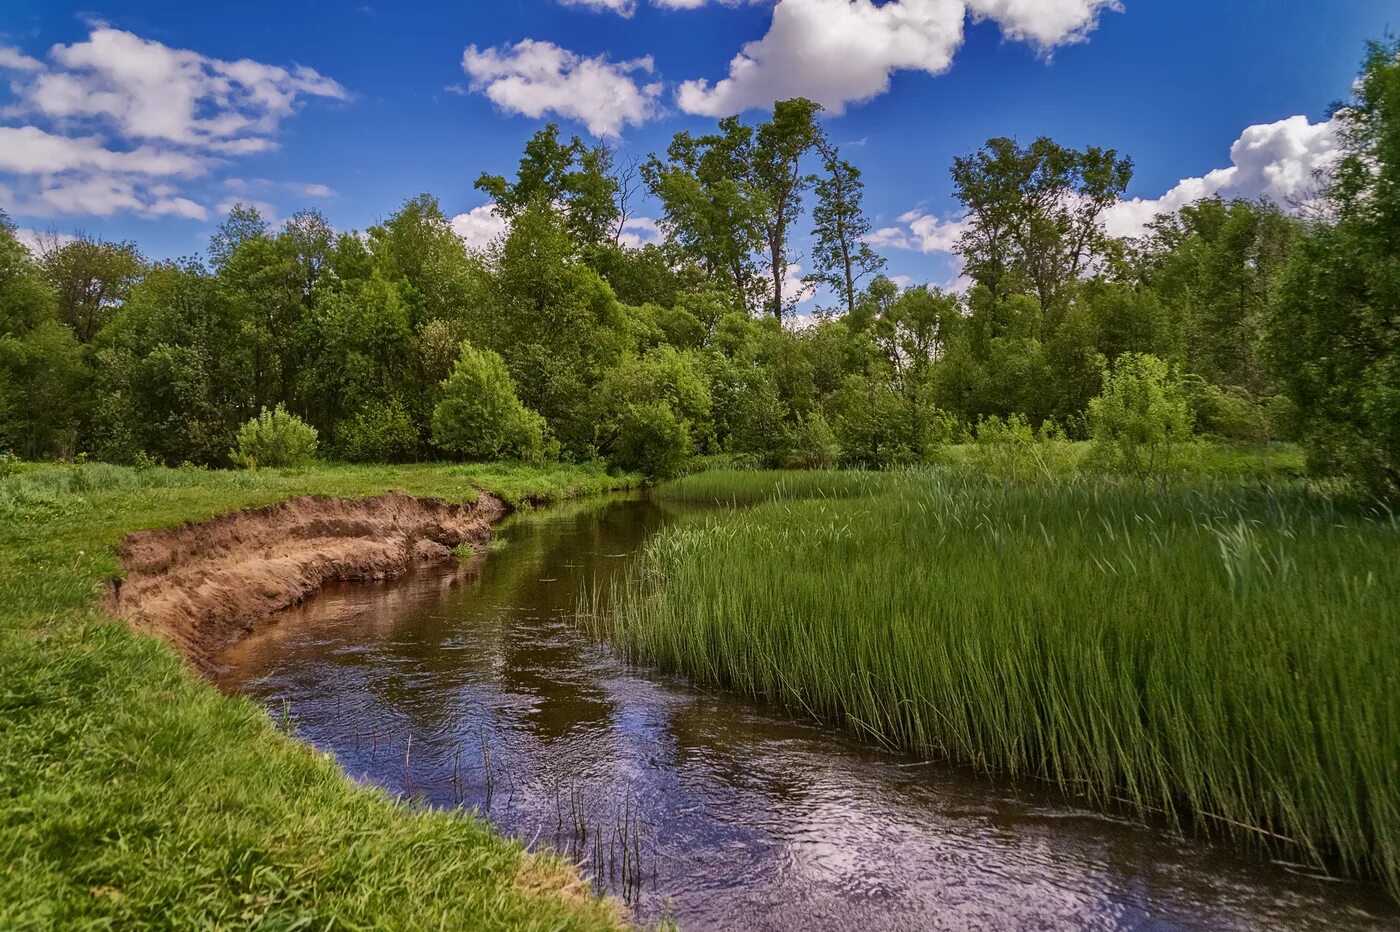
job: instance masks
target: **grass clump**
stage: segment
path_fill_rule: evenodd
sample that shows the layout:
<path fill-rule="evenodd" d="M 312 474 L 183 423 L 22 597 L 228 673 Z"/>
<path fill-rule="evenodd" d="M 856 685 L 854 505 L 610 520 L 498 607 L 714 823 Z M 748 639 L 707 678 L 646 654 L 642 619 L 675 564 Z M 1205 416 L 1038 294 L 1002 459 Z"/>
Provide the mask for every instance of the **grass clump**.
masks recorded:
<path fill-rule="evenodd" d="M 1352 874 L 1378 878 L 1400 895 L 1400 576 L 1400 519 L 1304 491 L 1202 481 L 1163 486 L 1110 476 L 1018 484 L 945 469 L 897 474 L 711 474 L 663 487 L 661 494 L 681 499 L 758 504 L 741 511 L 704 514 L 659 533 L 625 591 L 597 595 L 603 630 L 639 658 L 838 722 L 882 744 L 1012 775 L 1039 777 L 1106 804 L 1124 800 L 1140 813 L 1159 812 Z"/>
<path fill-rule="evenodd" d="M 169 525 L 305 494 L 365 497 L 394 489 L 458 501 L 473 499 L 481 486 L 516 502 L 541 501 L 628 485 L 596 469 L 558 466 L 546 470 L 507 465 L 328 468 L 245 472 L 83 465 L 22 469 L 0 480 L 0 864 L 0 928 L 160 927 L 606 929 L 620 924 L 612 906 L 589 895 L 570 872 L 497 836 L 475 816 L 420 810 L 350 782 L 333 761 L 279 732 L 265 712 L 249 701 L 226 698 L 194 675 L 163 645 L 101 615 L 95 604 L 101 582 L 118 572 L 113 548 L 128 530 Z"/>

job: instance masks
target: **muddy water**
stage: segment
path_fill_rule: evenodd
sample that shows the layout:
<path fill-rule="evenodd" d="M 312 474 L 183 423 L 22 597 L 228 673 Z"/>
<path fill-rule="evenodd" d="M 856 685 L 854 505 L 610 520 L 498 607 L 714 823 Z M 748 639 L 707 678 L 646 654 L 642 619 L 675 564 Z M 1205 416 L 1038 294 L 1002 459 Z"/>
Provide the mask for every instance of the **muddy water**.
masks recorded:
<path fill-rule="evenodd" d="M 328 591 L 223 655 L 222 685 L 262 700 L 313 745 L 333 753 L 353 776 L 436 805 L 474 807 L 505 832 L 570 853 L 600 883 L 625 898 L 643 922 L 673 916 L 686 929 L 764 929 L 1400 929 L 1400 914 L 1372 888 L 1320 880 L 1287 865 L 1255 863 L 1191 840 L 1082 809 L 1039 787 L 1017 786 L 863 747 L 829 728 L 788 718 L 780 712 L 628 666 L 578 631 L 571 617 L 583 586 L 621 570 L 650 532 L 681 517 L 643 499 L 577 505 L 513 520 L 501 532 L 505 547 L 461 569 L 419 572 L 395 583 L 343 586 Z"/>

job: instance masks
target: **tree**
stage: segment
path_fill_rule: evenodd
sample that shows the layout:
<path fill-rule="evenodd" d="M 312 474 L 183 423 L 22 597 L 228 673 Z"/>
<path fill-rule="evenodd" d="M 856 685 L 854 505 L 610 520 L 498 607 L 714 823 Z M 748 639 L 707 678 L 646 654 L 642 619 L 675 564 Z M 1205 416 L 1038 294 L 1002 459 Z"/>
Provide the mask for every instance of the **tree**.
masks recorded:
<path fill-rule="evenodd" d="M 1276 295 L 1278 281 L 1299 233 L 1299 223 L 1271 203 L 1207 198 L 1155 221 L 1143 247 L 1143 291 L 1161 303 L 1161 316 L 1153 324 L 1152 346 L 1140 338 L 1129 348 L 1147 352 L 1171 352 L 1184 367 L 1218 385 L 1239 386 L 1256 395 L 1268 394 L 1272 383 L 1260 350 L 1266 318 Z"/>
<path fill-rule="evenodd" d="M 812 211 L 814 244 L 812 253 L 813 271 L 805 278 L 808 282 L 827 286 L 839 295 L 847 314 L 855 312 L 859 286 L 864 279 L 881 271 L 886 263 L 866 242 L 871 226 L 862 209 L 863 183 L 859 169 L 841 158 L 837 149 L 822 135 L 815 142 L 826 173 L 815 184 L 817 202 Z"/>
<path fill-rule="evenodd" d="M 113 312 L 128 296 L 145 269 L 145 263 L 135 244 L 107 242 L 80 235 L 74 240 L 46 248 L 41 258 L 44 273 L 56 294 L 59 319 L 71 327 L 80 342 L 89 343 Z"/>
<path fill-rule="evenodd" d="M 590 247 L 617 242 L 624 219 L 624 206 L 620 202 L 624 183 L 615 173 L 613 152 L 606 146 L 587 147 L 576 135 L 566 144 L 560 139 L 558 125 L 551 123 L 536 133 L 526 145 L 514 182 L 495 174 L 482 173 L 474 187 L 492 197 L 499 215 L 510 221 L 539 201 L 561 211 L 570 234 L 579 245 Z"/>
<path fill-rule="evenodd" d="M 654 156 L 641 167 L 644 180 L 664 209 L 660 227 L 675 253 L 699 264 L 709 278 L 729 293 L 732 302 L 742 308 L 756 307 L 761 301 L 761 281 L 753 256 L 763 243 L 760 204 L 749 178 L 754 132 L 735 117 L 721 119 L 718 133 L 696 137 L 687 132 L 677 133 L 668 147 L 666 162 Z"/>
<path fill-rule="evenodd" d="M 453 374 L 443 385 L 442 398 L 433 413 L 433 442 L 442 449 L 470 460 L 488 460 L 504 456 L 530 460 L 541 458 L 544 448 L 544 419 L 523 405 L 516 394 L 514 384 L 501 356 L 489 350 L 478 349 L 464 342 Z"/>
<path fill-rule="evenodd" d="M 98 454 L 121 463 L 143 453 L 172 464 L 186 461 L 209 465 L 225 463 L 238 426 L 256 410 L 250 406 L 252 366 L 237 309 L 224 298 L 215 281 L 197 261 L 185 260 L 155 264 L 91 345 L 95 365 L 97 397 L 91 427 Z"/>
<path fill-rule="evenodd" d="M 1120 199 L 1132 176 L 1132 160 L 1118 157 L 1115 150 L 1090 147 L 1081 151 L 1063 147 L 1044 136 L 1025 148 L 1006 138 L 990 139 L 979 152 L 955 159 L 952 174 L 955 193 L 969 215 L 958 248 L 973 280 L 989 289 L 995 298 L 1023 291 L 1036 295 L 1045 313 L 1057 317 L 1063 312 L 1068 291 L 1113 245 L 1102 226 L 1102 213 Z"/>
<path fill-rule="evenodd" d="M 16 228 L 4 212 L 0 209 L 0 336 L 8 335 L 17 336 L 27 332 L 47 320 L 53 319 L 56 312 L 56 296 L 29 250 L 16 236 Z"/>
<path fill-rule="evenodd" d="M 761 207 L 758 215 L 764 231 L 771 286 L 771 312 L 780 322 L 791 300 L 784 297 L 783 286 L 791 261 L 789 240 L 792 227 L 800 215 L 802 193 L 813 183 L 813 177 L 803 170 L 803 160 L 816 144 L 819 131 L 814 118 L 822 107 L 804 98 L 776 102 L 772 119 L 758 127 L 752 154 L 750 176 Z"/>
<path fill-rule="evenodd" d="M 1335 221 L 1316 225 L 1304 235 L 1283 276 L 1268 326 L 1267 342 L 1274 373 L 1291 401 L 1311 465 L 1317 472 L 1348 476 L 1377 497 L 1400 498 L 1400 275 L 1395 274 L 1400 265 L 1400 41 L 1371 45 L 1350 104 L 1337 112 L 1344 155 L 1324 191 L 1327 212 Z"/>
<path fill-rule="evenodd" d="M 1089 403 L 1089 418 L 1096 451 L 1105 461 L 1142 478 L 1156 474 L 1167 467 L 1172 447 L 1190 438 L 1191 414 L 1183 387 L 1165 362 L 1148 354 L 1125 354 L 1117 360 L 1105 380 L 1103 393 Z"/>

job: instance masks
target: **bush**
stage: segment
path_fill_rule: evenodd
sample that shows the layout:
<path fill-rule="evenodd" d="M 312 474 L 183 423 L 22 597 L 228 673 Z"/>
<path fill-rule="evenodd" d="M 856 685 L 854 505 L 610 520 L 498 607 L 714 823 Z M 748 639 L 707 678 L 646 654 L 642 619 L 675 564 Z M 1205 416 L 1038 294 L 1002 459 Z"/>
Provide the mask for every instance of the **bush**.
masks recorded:
<path fill-rule="evenodd" d="M 929 402 L 901 391 L 885 381 L 864 376 L 849 376 L 829 401 L 833 429 L 840 446 L 844 465 L 863 468 L 880 469 L 933 461 L 939 449 L 951 440 L 957 429 L 956 420 Z"/>
<path fill-rule="evenodd" d="M 433 413 L 433 441 L 442 449 L 470 460 L 487 460 L 503 457 L 536 460 L 543 458 L 545 450 L 545 421 L 541 416 L 525 407 L 519 400 L 514 383 L 501 357 L 491 350 L 479 349 L 464 341 L 453 373 L 442 385 L 443 396 Z"/>
<path fill-rule="evenodd" d="M 301 466 L 315 462 L 318 432 L 279 404 L 273 410 L 263 409 L 259 415 L 245 423 L 237 432 L 237 447 L 230 454 L 235 464 L 248 468 Z"/>
<path fill-rule="evenodd" d="M 678 475 L 686 464 L 693 451 L 689 424 L 664 401 L 629 405 L 619 418 L 618 433 L 612 458 L 614 464 L 624 469 L 637 471 L 649 477 L 668 478 Z"/>
<path fill-rule="evenodd" d="M 1090 402 L 1089 414 L 1095 454 L 1104 465 L 1142 477 L 1163 473 L 1170 465 L 1175 446 L 1190 439 L 1192 421 L 1190 409 L 1183 386 L 1163 361 L 1153 355 L 1128 353 L 1119 357 L 1106 379 L 1103 393 Z"/>
<path fill-rule="evenodd" d="M 1045 422 L 1038 434 L 1023 415 L 1016 414 L 1004 419 L 994 416 L 982 418 L 977 425 L 975 440 L 969 450 L 968 461 L 979 472 L 1002 479 L 1051 478 L 1073 473 L 1077 458 L 1072 444 L 1053 420 Z"/>
<path fill-rule="evenodd" d="M 417 458 L 420 437 L 418 428 L 406 407 L 397 398 L 386 402 L 371 402 L 353 417 L 341 423 L 336 430 L 337 442 L 341 455 L 350 462 L 369 463 L 390 463 L 411 461 Z"/>
<path fill-rule="evenodd" d="M 800 420 L 791 434 L 791 447 L 788 461 L 785 465 L 790 468 L 821 470 L 833 468 L 839 464 L 841 453 L 840 445 L 834 432 L 825 417 L 819 412 L 813 412 Z"/>
<path fill-rule="evenodd" d="M 1273 418 L 1270 404 L 1258 401 L 1246 390 L 1237 386 L 1223 387 L 1207 383 L 1198 376 L 1182 380 L 1188 395 L 1195 428 L 1201 435 L 1222 440 L 1261 444 L 1266 443 L 1273 439 Z"/>

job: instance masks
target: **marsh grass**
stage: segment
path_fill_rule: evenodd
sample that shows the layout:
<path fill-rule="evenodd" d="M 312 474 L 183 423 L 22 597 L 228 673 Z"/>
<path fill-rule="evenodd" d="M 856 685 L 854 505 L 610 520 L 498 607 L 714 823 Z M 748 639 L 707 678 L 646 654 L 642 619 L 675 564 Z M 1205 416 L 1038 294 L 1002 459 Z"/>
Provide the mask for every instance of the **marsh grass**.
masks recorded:
<path fill-rule="evenodd" d="M 0 928 L 411 928 L 596 929 L 617 927 L 619 916 L 556 861 L 530 855 L 474 817 L 416 808 L 350 781 L 333 761 L 279 731 L 275 716 L 246 700 L 227 698 L 188 671 L 168 648 L 101 616 L 95 605 L 100 585 L 118 571 L 113 549 L 127 530 L 163 526 L 305 494 L 365 496 L 395 489 L 454 500 L 473 499 L 479 485 L 516 502 L 536 502 L 628 485 L 596 469 L 499 466 L 331 467 L 247 472 L 125 468 L 88 464 L 16 469 L 0 480 L 0 865 Z"/>
<path fill-rule="evenodd" d="M 1400 541 L 1398 517 L 1303 490 L 1207 481 L 1162 485 L 1095 477 L 1024 483 L 991 481 L 948 469 L 898 474 L 710 474 L 691 477 L 660 491 L 680 500 L 757 504 L 742 510 L 705 513 L 659 533 L 624 587 L 592 596 L 601 631 L 641 659 L 837 722 L 881 744 L 1005 774 L 1041 778 L 1107 806 L 1122 805 L 1351 875 L 1377 878 L 1400 896 Z"/>

